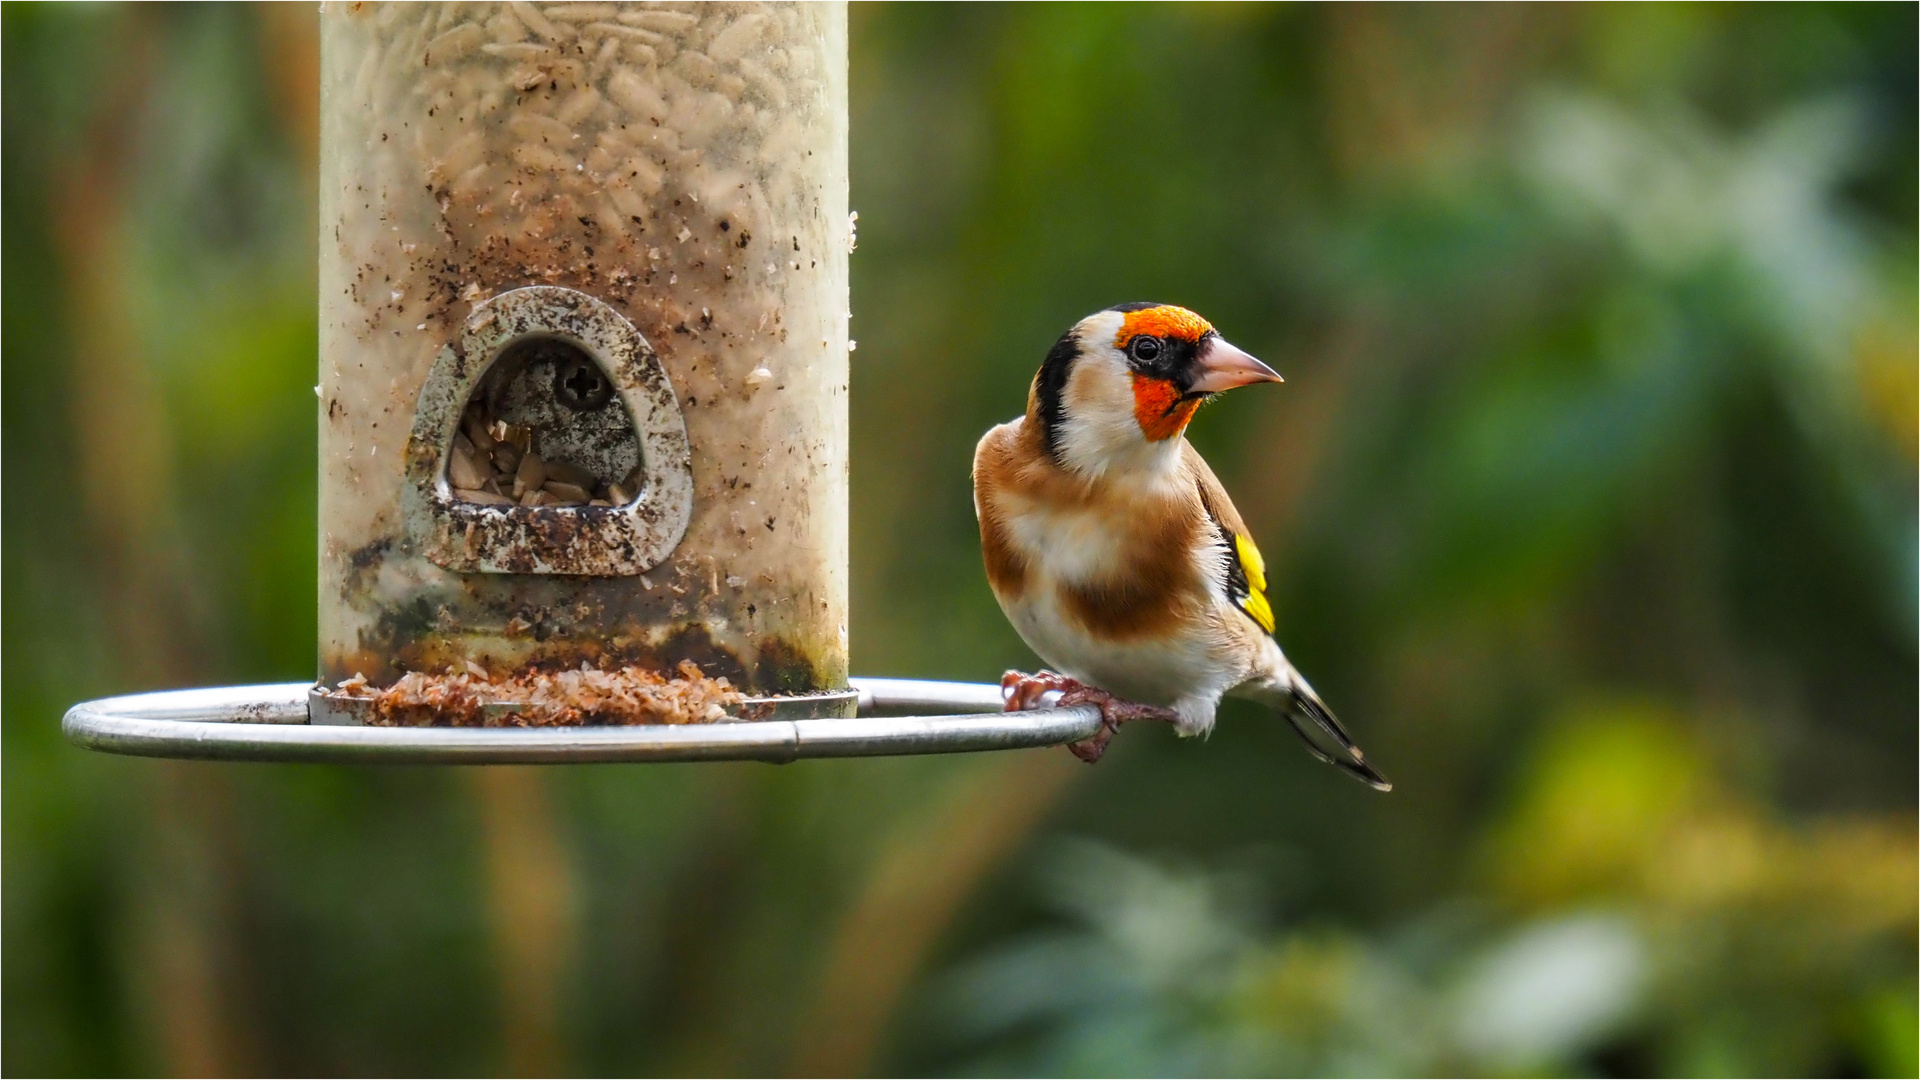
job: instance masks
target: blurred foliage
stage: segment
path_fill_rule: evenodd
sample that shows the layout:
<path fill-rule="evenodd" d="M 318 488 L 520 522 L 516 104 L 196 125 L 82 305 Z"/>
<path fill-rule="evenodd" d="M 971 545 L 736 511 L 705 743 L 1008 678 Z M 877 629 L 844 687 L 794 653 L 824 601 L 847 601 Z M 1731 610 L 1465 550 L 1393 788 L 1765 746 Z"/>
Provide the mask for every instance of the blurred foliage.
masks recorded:
<path fill-rule="evenodd" d="M 4 540 L 4 921 L 0 1066 L 10 1073 L 1291 1073 L 1916 1074 L 1916 279 L 1915 8 L 1884 6 L 856 6 L 852 47 L 855 353 L 854 650 L 859 672 L 982 679 L 1031 662 L 982 582 L 965 473 L 975 437 L 1021 409 L 1031 372 L 1059 330 L 1096 307 L 1148 297 L 1192 306 L 1289 378 L 1207 409 L 1193 431 L 1270 555 L 1282 641 L 1400 786 L 1380 798 L 1308 760 L 1281 724 L 1235 707 L 1205 745 L 1131 728 L 1096 770 L 1051 752 L 878 762 L 471 771 L 180 765 L 87 755 L 61 743 L 57 718 L 75 700 L 139 687 L 304 679 L 313 671 L 314 43 L 310 9 L 285 6 L 8 6 L 0 7 Z"/>

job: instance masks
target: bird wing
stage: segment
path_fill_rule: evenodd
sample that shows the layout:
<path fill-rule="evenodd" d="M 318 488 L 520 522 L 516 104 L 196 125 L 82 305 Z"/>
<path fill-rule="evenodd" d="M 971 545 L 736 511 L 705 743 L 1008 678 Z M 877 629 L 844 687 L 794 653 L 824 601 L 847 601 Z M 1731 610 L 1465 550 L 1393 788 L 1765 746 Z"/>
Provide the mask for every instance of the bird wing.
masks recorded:
<path fill-rule="evenodd" d="M 1235 606 L 1271 635 L 1275 629 L 1275 619 L 1268 596 L 1264 560 L 1243 521 L 1220 482 L 1205 461 L 1189 443 L 1184 446 L 1184 456 L 1193 475 L 1202 504 L 1220 537 L 1223 554 L 1221 573 L 1226 593 Z"/>
<path fill-rule="evenodd" d="M 1221 483 L 1201 456 L 1188 443 L 1184 452 L 1206 512 L 1220 533 L 1224 554 L 1222 572 L 1227 594 L 1234 604 L 1271 636 L 1276 624 L 1267 594 L 1264 561 Z M 1274 685 L 1285 695 L 1281 701 L 1283 715 L 1313 756 L 1382 791 L 1391 790 L 1392 784 L 1372 766 L 1346 729 L 1299 674 L 1288 664 Z"/>

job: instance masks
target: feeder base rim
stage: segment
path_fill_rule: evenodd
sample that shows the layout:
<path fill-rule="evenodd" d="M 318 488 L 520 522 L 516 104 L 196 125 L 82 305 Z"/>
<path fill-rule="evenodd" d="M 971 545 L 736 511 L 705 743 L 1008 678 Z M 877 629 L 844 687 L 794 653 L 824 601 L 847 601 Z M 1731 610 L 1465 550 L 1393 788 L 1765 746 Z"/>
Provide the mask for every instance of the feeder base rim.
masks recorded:
<path fill-rule="evenodd" d="M 803 758 L 883 756 L 1031 748 L 1081 741 L 1098 733 L 1102 717 L 1093 705 L 1003 713 L 998 685 L 904 679 L 850 678 L 849 693 L 857 696 L 858 717 L 760 720 L 708 724 L 511 728 L 373 727 L 310 722 L 308 696 L 315 684 L 297 683 L 177 690 L 106 698 L 73 706 L 62 719 L 63 734 L 76 745 L 105 752 L 149 757 L 268 762 L 434 764 L 540 764 L 738 760 L 782 762 Z"/>

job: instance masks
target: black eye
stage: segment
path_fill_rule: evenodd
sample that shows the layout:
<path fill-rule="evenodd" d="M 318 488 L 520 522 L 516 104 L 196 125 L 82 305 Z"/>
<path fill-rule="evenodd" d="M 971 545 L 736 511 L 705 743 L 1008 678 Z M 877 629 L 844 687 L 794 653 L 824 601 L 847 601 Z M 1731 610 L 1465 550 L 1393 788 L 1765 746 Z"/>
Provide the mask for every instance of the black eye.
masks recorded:
<path fill-rule="evenodd" d="M 1162 348 L 1161 342 L 1156 338 L 1149 336 L 1138 336 L 1130 343 L 1130 351 L 1135 360 L 1146 362 L 1150 362 L 1154 360 L 1160 355 Z"/>

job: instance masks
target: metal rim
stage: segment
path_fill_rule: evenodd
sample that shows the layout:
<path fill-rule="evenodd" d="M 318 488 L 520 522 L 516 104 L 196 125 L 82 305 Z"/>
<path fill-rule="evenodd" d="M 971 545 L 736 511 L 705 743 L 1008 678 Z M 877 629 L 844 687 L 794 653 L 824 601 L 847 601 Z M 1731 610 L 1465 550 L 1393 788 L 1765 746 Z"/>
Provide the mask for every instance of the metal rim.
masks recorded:
<path fill-rule="evenodd" d="M 699 725 L 547 728 L 433 728 L 328 726 L 308 724 L 308 683 L 193 689 L 123 696 L 82 703 L 69 710 L 61 723 L 66 738 L 84 748 L 125 755 L 231 761 L 388 764 L 537 764 L 743 760 L 782 762 L 799 759 L 968 752 L 1052 746 L 1091 738 L 1101 727 L 1100 711 L 1090 705 L 1003 714 L 999 687 L 987 684 L 887 679 L 852 679 L 860 704 L 859 718 L 758 721 Z"/>

